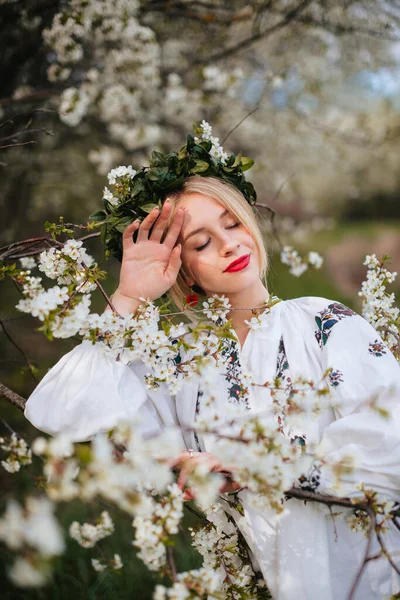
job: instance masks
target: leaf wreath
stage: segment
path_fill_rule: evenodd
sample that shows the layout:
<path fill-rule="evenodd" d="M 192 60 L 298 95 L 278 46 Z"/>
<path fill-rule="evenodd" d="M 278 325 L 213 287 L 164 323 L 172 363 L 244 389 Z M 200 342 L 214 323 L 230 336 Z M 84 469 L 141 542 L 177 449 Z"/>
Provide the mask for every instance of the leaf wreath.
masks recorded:
<path fill-rule="evenodd" d="M 177 151 L 165 154 L 157 151 L 152 151 L 149 167 L 143 167 L 132 175 L 122 175 L 115 184 L 115 203 L 103 197 L 104 209 L 93 214 L 89 218 L 95 228 L 101 228 L 101 239 L 106 249 L 106 255 L 122 260 L 122 234 L 126 227 L 136 219 L 143 220 L 155 206 L 161 207 L 167 196 L 182 187 L 186 178 L 195 175 L 219 178 L 238 189 L 250 205 L 255 206 L 257 196 L 253 185 L 245 179 L 244 172 L 253 166 L 254 160 L 243 156 L 240 152 L 236 155 L 232 153 L 223 160 L 211 154 L 215 138 L 203 139 L 196 136 L 203 135 L 203 125 L 193 125 L 196 137 L 188 134 L 186 144 Z"/>

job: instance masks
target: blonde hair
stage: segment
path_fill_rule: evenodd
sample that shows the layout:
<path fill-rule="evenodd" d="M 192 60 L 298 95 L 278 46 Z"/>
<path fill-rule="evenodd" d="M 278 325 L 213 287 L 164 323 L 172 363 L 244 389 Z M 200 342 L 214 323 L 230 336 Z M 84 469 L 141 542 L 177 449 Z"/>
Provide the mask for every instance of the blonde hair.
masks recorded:
<path fill-rule="evenodd" d="M 266 249 L 258 222 L 254 213 L 251 207 L 239 190 L 232 185 L 218 178 L 212 177 L 195 176 L 187 177 L 181 189 L 168 195 L 167 198 L 171 201 L 172 209 L 168 225 L 169 226 L 179 203 L 179 200 L 192 193 L 198 193 L 206 195 L 219 203 L 225 208 L 248 230 L 258 249 L 260 260 L 260 278 L 264 281 L 267 272 L 268 264 L 268 258 Z M 182 267 L 175 283 L 168 292 L 170 297 L 179 310 L 182 310 L 185 304 L 185 299 L 192 290 L 185 281 Z M 193 321 L 195 316 L 190 314 L 190 309 L 187 309 L 187 316 Z"/>

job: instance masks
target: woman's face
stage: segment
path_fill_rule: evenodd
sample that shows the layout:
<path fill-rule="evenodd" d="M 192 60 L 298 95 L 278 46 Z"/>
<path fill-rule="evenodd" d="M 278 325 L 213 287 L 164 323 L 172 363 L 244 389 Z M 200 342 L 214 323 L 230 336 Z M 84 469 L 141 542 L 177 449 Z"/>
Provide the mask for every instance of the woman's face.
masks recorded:
<path fill-rule="evenodd" d="M 197 282 L 208 295 L 216 293 L 225 294 L 242 292 L 260 280 L 260 260 L 257 246 L 247 229 L 217 201 L 205 195 L 198 193 L 191 193 L 179 200 L 179 207 L 184 208 L 185 212 L 184 220 L 179 240 L 182 244 L 182 260 L 187 282 L 190 286 Z"/>

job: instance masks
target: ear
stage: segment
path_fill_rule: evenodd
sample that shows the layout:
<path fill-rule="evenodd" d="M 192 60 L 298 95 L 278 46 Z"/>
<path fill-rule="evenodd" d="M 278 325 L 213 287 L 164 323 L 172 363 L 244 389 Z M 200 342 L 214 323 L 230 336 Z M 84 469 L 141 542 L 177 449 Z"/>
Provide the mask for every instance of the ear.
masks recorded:
<path fill-rule="evenodd" d="M 184 272 L 182 273 L 185 284 L 190 288 L 194 285 L 195 282 L 190 276 L 186 275 Z"/>
<path fill-rule="evenodd" d="M 183 279 L 185 284 L 190 288 L 193 286 L 195 282 L 193 278 L 190 274 L 188 274 L 184 267 L 181 267 L 180 273 Z"/>

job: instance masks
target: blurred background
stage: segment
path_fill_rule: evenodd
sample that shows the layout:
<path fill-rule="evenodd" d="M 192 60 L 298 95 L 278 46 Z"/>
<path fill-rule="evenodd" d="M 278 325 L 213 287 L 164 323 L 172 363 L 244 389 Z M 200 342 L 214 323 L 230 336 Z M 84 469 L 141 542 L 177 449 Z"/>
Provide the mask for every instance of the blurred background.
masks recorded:
<path fill-rule="evenodd" d="M 208 120 L 224 149 L 255 158 L 255 166 L 245 174 L 256 187 L 259 203 L 276 211 L 275 223 L 281 242 L 302 251 L 317 250 L 325 259 L 321 271 L 309 270 L 299 278 L 292 277 L 279 258 L 279 246 L 271 226 L 271 211 L 259 208 L 271 262 L 268 289 L 282 298 L 315 295 L 336 299 L 360 311 L 357 294 L 367 270 L 361 265 L 366 254 L 391 255 L 393 270 L 400 270 L 400 6 L 381 0 L 350 1 L 310 0 L 193 1 L 189 0 L 1 0 L 0 5 L 0 177 L 1 246 L 23 239 L 44 235 L 44 220 L 86 223 L 89 214 L 102 208 L 102 194 L 109 170 L 119 165 L 146 166 L 151 149 L 177 150 L 196 121 Z M 49 367 L 78 341 L 72 339 L 50 342 L 37 330 L 38 322 L 14 310 L 19 296 L 11 281 L 1 282 L 0 309 L 0 381 L 26 398 Z M 149 597 L 153 578 L 132 559 L 128 568 L 110 582 L 91 571 L 85 549 L 72 547 L 58 569 L 53 587 L 39 593 L 6 589 L 6 598 L 109 598 L 124 598 L 135 592 L 139 598 Z M 4 422 L 30 440 L 36 435 L 19 411 L 2 399 L 0 405 Z M 1 472 L 0 482 L 5 493 L 25 493 L 33 484 L 31 475 Z M 102 265 L 110 273 L 105 286 L 110 295 L 118 282 L 118 263 L 110 259 Z M 88 242 L 88 252 L 103 260 L 101 245 L 97 239 Z M 69 523 L 84 508 L 65 507 L 63 517 Z M 120 523 L 120 536 L 126 538 L 127 554 L 133 554 L 126 526 Z M 185 568 L 200 561 L 190 553 L 181 557 Z M 102 311 L 103 299 L 99 296 L 93 309 Z M 3 421 L 0 436 L 8 431 Z"/>

